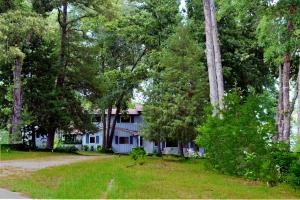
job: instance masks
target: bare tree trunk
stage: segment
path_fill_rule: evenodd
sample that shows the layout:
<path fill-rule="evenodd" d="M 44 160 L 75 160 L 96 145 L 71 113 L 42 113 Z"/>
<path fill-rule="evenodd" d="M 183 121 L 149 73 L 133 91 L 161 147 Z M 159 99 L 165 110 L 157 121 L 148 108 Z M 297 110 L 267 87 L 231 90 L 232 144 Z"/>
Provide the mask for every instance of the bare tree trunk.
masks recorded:
<path fill-rule="evenodd" d="M 283 132 L 283 84 L 282 69 L 282 65 L 280 65 L 279 70 L 279 90 L 278 103 L 276 117 L 276 126 L 278 134 L 274 138 L 275 141 L 280 141 L 282 140 Z"/>
<path fill-rule="evenodd" d="M 219 41 L 218 32 L 218 28 L 216 18 L 216 13 L 215 4 L 214 0 L 210 0 L 211 20 L 212 30 L 212 34 L 214 49 L 215 68 L 216 72 L 217 82 L 218 92 L 219 104 L 219 108 L 221 111 L 224 107 L 224 89 L 223 72 L 221 60 L 221 54 Z"/>
<path fill-rule="evenodd" d="M 15 64 L 13 72 L 14 83 L 13 98 L 13 102 L 12 117 L 11 121 L 10 138 L 10 142 L 13 143 L 19 142 L 19 139 L 21 139 L 21 135 L 20 128 L 21 122 L 22 102 L 22 90 L 21 75 L 23 60 L 21 56 L 17 56 L 15 59 Z"/>
<path fill-rule="evenodd" d="M 300 136 L 300 67 L 299 65 L 297 81 L 298 87 L 298 100 L 297 104 L 298 102 L 297 109 L 297 134 L 299 138 Z"/>
<path fill-rule="evenodd" d="M 120 107 L 120 103 L 118 103 L 117 106 L 114 120 L 113 121 L 110 134 L 109 138 L 109 142 L 108 144 L 109 148 L 112 148 L 112 143 L 115 131 L 116 124 L 117 118 L 118 116 L 119 118 L 120 109 L 121 105 Z"/>
<path fill-rule="evenodd" d="M 105 132 L 106 136 L 106 148 L 109 148 L 109 137 L 111 126 L 112 109 L 112 105 L 110 105 L 108 109 L 107 119 L 106 134 Z"/>
<path fill-rule="evenodd" d="M 158 156 L 162 155 L 161 143 L 160 138 L 157 142 L 157 146 L 158 150 L 157 151 L 157 155 L 160 155 Z"/>
<path fill-rule="evenodd" d="M 106 117 L 105 110 L 104 108 L 102 115 L 102 122 L 103 128 L 102 132 L 103 134 L 102 138 L 103 136 L 102 140 L 103 138 L 102 143 L 102 148 L 105 149 L 107 148 L 106 145 L 107 147 L 106 142 Z"/>
<path fill-rule="evenodd" d="M 52 150 L 54 145 L 54 141 L 56 128 L 52 128 L 48 130 L 47 131 L 47 149 Z"/>
<path fill-rule="evenodd" d="M 283 133 L 282 140 L 286 142 L 289 142 L 290 134 L 290 111 L 289 92 L 289 88 L 290 70 L 290 64 L 291 66 L 290 55 L 287 53 L 286 53 L 284 58 L 283 73 Z"/>
<path fill-rule="evenodd" d="M 178 144 L 178 155 L 183 157 L 184 155 L 183 149 L 183 145 L 181 141 L 179 141 Z"/>
<path fill-rule="evenodd" d="M 208 71 L 210 90 L 210 100 L 213 107 L 213 116 L 217 115 L 218 109 L 219 100 L 218 91 L 217 78 L 215 64 L 214 46 L 212 45 L 214 44 L 212 34 L 212 22 L 211 17 L 210 0 L 203 0 L 204 14 L 205 18 L 205 22 L 206 42 L 206 55 L 207 59 Z"/>

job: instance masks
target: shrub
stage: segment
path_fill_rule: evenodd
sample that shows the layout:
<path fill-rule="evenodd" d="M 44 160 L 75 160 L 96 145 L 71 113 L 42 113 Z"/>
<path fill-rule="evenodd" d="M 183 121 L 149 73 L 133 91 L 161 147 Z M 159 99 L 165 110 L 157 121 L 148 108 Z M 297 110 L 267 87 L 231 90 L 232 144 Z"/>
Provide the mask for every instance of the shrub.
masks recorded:
<path fill-rule="evenodd" d="M 143 164 L 144 162 L 144 157 L 146 156 L 146 152 L 143 147 L 136 147 L 138 148 L 133 148 L 131 151 L 130 155 L 132 159 L 138 162 L 140 163 L 138 164 Z"/>
<path fill-rule="evenodd" d="M 246 177 L 246 178 L 257 179 L 260 175 L 260 168 L 264 159 L 263 156 L 268 152 L 268 147 L 271 143 L 271 139 L 274 132 L 274 111 L 273 107 L 274 103 L 267 94 L 259 96 L 255 95 L 251 95 L 245 98 L 241 98 L 237 93 L 232 93 L 227 96 L 225 100 L 225 109 L 222 111 L 223 119 L 211 115 L 211 110 L 208 110 L 206 122 L 200 127 L 198 129 L 199 134 L 195 142 L 201 147 L 204 147 L 206 151 L 206 156 L 213 167 L 221 172 Z"/>
<path fill-rule="evenodd" d="M 101 145 L 97 145 L 97 152 L 101 152 L 102 150 L 102 146 Z"/>
<path fill-rule="evenodd" d="M 289 171 L 286 177 L 286 182 L 295 187 L 295 188 L 299 188 L 300 186 L 300 155 L 299 158 L 297 160 L 293 160 L 293 161 L 290 166 Z"/>
<path fill-rule="evenodd" d="M 83 149 L 84 151 L 88 151 L 89 150 L 89 146 L 87 145 L 83 145 Z"/>
<path fill-rule="evenodd" d="M 74 153 L 78 151 L 78 149 L 73 145 L 71 146 L 63 146 L 53 149 L 54 152 L 61 152 L 70 153 Z"/>
<path fill-rule="evenodd" d="M 112 149 L 105 149 L 103 148 L 98 152 L 103 153 L 114 153 Z"/>

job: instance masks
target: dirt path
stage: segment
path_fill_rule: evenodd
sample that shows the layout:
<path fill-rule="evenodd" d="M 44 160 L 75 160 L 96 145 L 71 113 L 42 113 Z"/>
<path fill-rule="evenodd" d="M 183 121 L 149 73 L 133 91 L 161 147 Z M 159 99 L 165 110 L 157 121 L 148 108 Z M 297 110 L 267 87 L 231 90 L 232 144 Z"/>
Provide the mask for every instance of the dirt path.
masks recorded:
<path fill-rule="evenodd" d="M 16 175 L 20 174 L 21 175 L 25 173 L 23 172 L 29 171 L 33 171 L 49 167 L 63 165 L 71 164 L 77 162 L 102 158 L 109 158 L 112 156 L 108 155 L 102 155 L 98 156 L 55 156 L 47 158 L 47 160 L 31 159 L 22 160 L 18 160 L 0 161 L 0 179 L 4 180 L 3 179 L 3 177 L 11 175 Z M 28 198 L 19 193 L 11 192 L 5 189 L 0 189 L 0 199 L 21 199 Z"/>

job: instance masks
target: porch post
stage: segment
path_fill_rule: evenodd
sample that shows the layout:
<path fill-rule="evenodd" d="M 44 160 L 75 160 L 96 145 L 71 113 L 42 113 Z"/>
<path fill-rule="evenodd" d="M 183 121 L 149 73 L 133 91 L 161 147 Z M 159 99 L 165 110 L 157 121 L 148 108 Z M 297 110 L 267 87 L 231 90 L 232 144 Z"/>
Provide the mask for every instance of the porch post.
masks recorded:
<path fill-rule="evenodd" d="M 140 147 L 140 136 L 138 136 L 138 147 Z"/>

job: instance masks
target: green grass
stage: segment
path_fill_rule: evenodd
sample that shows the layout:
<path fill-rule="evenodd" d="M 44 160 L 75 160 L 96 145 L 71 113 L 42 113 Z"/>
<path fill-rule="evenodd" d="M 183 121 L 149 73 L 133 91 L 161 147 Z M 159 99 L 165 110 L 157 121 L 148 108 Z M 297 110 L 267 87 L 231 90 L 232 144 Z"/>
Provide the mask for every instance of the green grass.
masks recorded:
<path fill-rule="evenodd" d="M 8 160 L 25 159 L 45 159 L 50 156 L 54 156 L 71 155 L 66 153 L 50 152 L 45 152 L 33 151 L 29 152 L 23 151 L 16 151 L 12 150 L 7 152 L 8 151 L 3 150 L 1 151 L 0 152 L 0 160 Z"/>
<path fill-rule="evenodd" d="M 272 188 L 268 188 L 265 183 L 249 181 L 239 178 L 219 174 L 205 168 L 204 165 L 205 160 L 201 160 L 179 161 L 173 158 L 169 159 L 154 158 L 148 157 L 143 165 L 134 165 L 134 162 L 127 156 L 114 156 L 111 158 L 103 158 L 62 166 L 58 166 L 40 170 L 35 172 L 28 173 L 22 177 L 16 176 L 5 177 L 6 181 L 0 181 L 0 187 L 4 187 L 14 191 L 21 192 L 27 194 L 33 198 L 101 198 L 273 198 L 280 198 L 284 199 L 291 198 L 300 198 L 300 191 L 295 191 L 290 187 L 286 185 L 279 185 Z M 108 186 L 110 181 L 113 180 L 111 189 Z"/>

